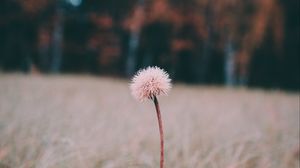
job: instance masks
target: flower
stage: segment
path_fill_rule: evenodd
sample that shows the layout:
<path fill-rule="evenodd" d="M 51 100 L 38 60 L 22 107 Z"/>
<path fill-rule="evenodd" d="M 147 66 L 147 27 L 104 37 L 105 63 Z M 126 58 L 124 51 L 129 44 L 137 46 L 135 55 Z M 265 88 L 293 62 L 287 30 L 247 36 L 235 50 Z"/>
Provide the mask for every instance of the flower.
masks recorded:
<path fill-rule="evenodd" d="M 163 95 L 167 95 L 168 92 L 171 88 L 171 80 L 167 72 L 160 68 L 155 66 L 156 67 L 148 67 L 145 69 L 139 70 L 135 76 L 134 76 L 130 85 L 132 95 L 138 100 L 143 101 L 147 99 L 152 99 L 156 96 Z"/>

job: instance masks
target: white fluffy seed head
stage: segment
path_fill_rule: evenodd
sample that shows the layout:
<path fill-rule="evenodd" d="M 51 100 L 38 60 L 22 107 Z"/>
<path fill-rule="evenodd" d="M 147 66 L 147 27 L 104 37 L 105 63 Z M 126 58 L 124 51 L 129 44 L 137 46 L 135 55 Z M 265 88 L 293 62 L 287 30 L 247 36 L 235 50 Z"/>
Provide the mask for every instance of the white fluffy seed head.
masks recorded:
<path fill-rule="evenodd" d="M 130 85 L 131 92 L 134 97 L 135 98 L 140 101 L 143 101 L 147 99 L 151 99 L 155 96 L 163 95 L 167 95 L 168 92 L 171 88 L 171 80 L 167 72 L 160 68 L 155 66 L 156 67 L 148 67 L 145 69 L 139 70 L 135 76 L 134 76 Z"/>

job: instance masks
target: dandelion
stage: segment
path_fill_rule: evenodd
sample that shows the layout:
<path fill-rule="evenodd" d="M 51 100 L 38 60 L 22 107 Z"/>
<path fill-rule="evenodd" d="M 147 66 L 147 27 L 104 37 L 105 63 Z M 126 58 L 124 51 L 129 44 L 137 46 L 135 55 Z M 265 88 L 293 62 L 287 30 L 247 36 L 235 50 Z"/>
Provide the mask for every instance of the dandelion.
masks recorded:
<path fill-rule="evenodd" d="M 153 100 L 155 96 L 163 95 L 167 95 L 167 94 L 171 87 L 169 76 L 165 71 L 157 67 L 148 67 L 148 68 L 138 71 L 136 75 L 133 77 L 132 82 L 130 86 L 132 93 L 133 96 L 138 100 L 143 101 L 147 99 L 151 99 Z"/>
<path fill-rule="evenodd" d="M 158 67 L 148 67 L 148 68 L 138 71 L 136 75 L 133 77 L 132 82 L 130 86 L 132 94 L 137 100 L 142 101 L 149 99 L 153 101 L 154 103 L 157 115 L 159 128 L 160 136 L 160 168 L 163 168 L 164 162 L 164 137 L 162 121 L 161 114 L 158 101 L 156 96 L 163 95 L 167 95 L 168 92 L 171 88 L 171 80 L 166 72 Z"/>

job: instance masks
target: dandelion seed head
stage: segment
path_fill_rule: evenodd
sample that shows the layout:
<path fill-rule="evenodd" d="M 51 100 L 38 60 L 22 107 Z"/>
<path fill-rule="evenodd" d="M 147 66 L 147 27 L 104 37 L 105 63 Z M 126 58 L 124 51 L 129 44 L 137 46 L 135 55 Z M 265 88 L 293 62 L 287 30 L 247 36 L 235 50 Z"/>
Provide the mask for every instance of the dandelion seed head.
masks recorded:
<path fill-rule="evenodd" d="M 134 76 L 130 85 L 131 92 L 134 98 L 135 98 L 140 101 L 143 101 L 147 99 L 151 99 L 155 96 L 163 95 L 167 95 L 169 91 L 171 88 L 171 80 L 167 72 L 160 68 L 155 66 L 156 67 L 149 67 L 145 69 L 139 70 L 135 76 Z"/>

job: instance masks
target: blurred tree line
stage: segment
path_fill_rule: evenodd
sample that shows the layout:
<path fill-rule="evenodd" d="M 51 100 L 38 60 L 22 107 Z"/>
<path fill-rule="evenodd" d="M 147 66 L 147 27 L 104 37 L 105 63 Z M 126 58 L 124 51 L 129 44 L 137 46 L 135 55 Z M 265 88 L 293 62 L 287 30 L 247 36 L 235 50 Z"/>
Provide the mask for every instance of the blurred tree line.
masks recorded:
<path fill-rule="evenodd" d="M 299 89 L 300 84 L 299 57 L 299 2 L 294 0 L 169 0 L 77 0 L 0 0 L 0 69 L 6 72 L 13 71 L 51 73 L 80 73 L 103 74 L 130 76 L 140 68 L 151 65 L 157 65 L 167 70 L 175 80 L 191 83 L 224 83 L 228 85 L 244 85 L 270 87 L 277 87 L 291 89 Z"/>

